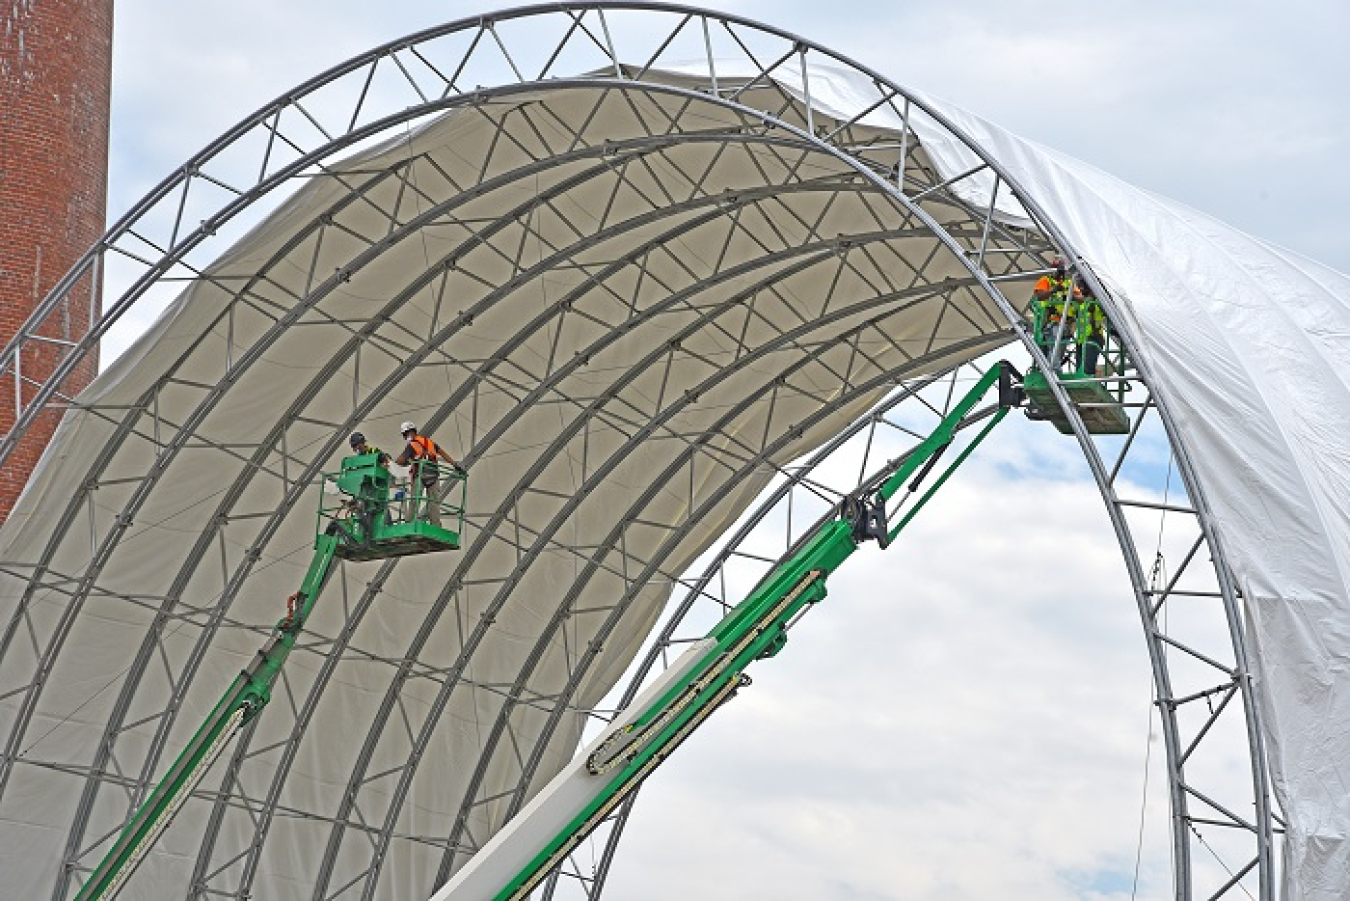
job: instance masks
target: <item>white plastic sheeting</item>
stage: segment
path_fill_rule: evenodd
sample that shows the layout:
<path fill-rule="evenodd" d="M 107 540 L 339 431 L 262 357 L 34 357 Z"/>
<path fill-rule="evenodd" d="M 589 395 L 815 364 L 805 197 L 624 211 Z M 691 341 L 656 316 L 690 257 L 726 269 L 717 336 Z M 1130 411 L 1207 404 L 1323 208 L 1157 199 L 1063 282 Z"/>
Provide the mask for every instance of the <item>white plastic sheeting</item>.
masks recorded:
<path fill-rule="evenodd" d="M 392 423 L 439 411 L 449 392 L 477 380 L 434 431 L 457 455 L 491 435 L 474 467 L 473 506 L 486 537 L 469 573 L 441 557 L 404 561 L 385 575 L 375 563 L 339 572 L 312 626 L 318 642 L 288 667 L 289 713 L 269 710 L 224 792 L 237 802 L 212 826 L 210 799 L 195 799 L 133 884 L 131 898 L 169 897 L 191 878 L 209 829 L 220 827 L 206 867 L 225 866 L 254 836 L 255 822 L 237 806 L 266 796 L 280 811 L 251 877 L 256 898 L 310 897 L 325 850 L 341 849 L 328 886 L 359 878 L 370 860 L 340 844 L 332 821 L 382 823 L 390 842 L 378 897 L 410 897 L 427 890 L 442 850 L 417 838 L 451 833 L 486 734 L 512 691 L 508 735 L 485 767 L 465 844 L 482 843 L 502 822 L 504 793 L 518 779 L 518 743 L 540 732 L 544 704 L 518 703 L 521 696 L 545 700 L 561 689 L 603 617 L 555 629 L 559 597 L 580 585 L 593 612 L 634 594 L 572 702 L 593 704 L 617 678 L 659 612 L 667 586 L 631 586 L 624 569 L 664 546 L 660 573 L 677 573 L 749 503 L 767 470 L 725 465 L 758 452 L 781 464 L 817 444 L 875 399 L 876 389 L 849 394 L 829 365 L 782 379 L 802 357 L 802 342 L 774 331 L 801 318 L 791 299 L 818 295 L 834 271 L 787 274 L 759 302 L 765 328 L 737 350 L 724 334 L 682 328 L 734 299 L 747 274 L 605 343 L 605 329 L 712 273 L 708 260 L 762 258 L 780 226 L 745 216 L 748 243 L 711 229 L 681 234 L 677 259 L 643 259 L 662 285 L 643 287 L 632 269 L 620 278 L 632 306 L 589 295 L 554 327 L 527 334 L 526 325 L 650 233 L 611 238 L 585 264 L 553 269 L 445 336 L 439 330 L 577 232 L 599 233 L 617 196 L 623 216 L 652 212 L 675 197 L 623 192 L 600 180 L 564 193 L 572 220 L 540 215 L 456 259 L 451 304 L 429 284 L 387 309 L 388 301 L 469 235 L 473 220 L 545 193 L 587 163 L 539 171 L 438 221 L 359 267 L 353 263 L 403 202 L 435 202 L 570 144 L 519 128 L 515 143 L 494 140 L 511 109 L 547 103 L 561 120 L 580 121 L 589 108 L 573 93 L 553 91 L 442 120 L 409 140 L 373 150 L 331 179 L 317 179 L 182 297 L 148 337 L 90 389 L 91 412 L 69 415 L 22 504 L 0 535 L 0 612 L 9 621 L 19 604 L 63 639 L 19 751 L 29 755 L 0 804 L 0 872 L 17 896 L 47 896 L 63 861 L 85 775 L 130 663 L 149 638 L 159 660 L 122 715 L 115 768 L 133 777 L 187 661 L 195 662 L 169 746 L 175 748 L 257 644 L 304 569 L 312 514 L 283 493 L 305 467 L 329 468 L 353 406 L 376 443 L 391 443 Z M 1046 213 L 1112 292 L 1190 454 L 1247 603 L 1276 788 L 1288 822 L 1286 888 L 1289 899 L 1340 899 L 1350 876 L 1350 702 L 1345 670 L 1350 653 L 1350 500 L 1349 279 L 936 102 L 933 106 L 988 151 Z M 706 187 L 729 193 L 789 181 L 803 170 L 745 148 L 718 162 L 693 144 L 630 176 L 669 186 L 700 166 L 722 166 Z M 609 139 L 641 135 L 682 104 L 617 96 L 587 133 Z M 878 309 L 848 308 L 859 296 L 842 289 L 825 304 L 811 348 L 824 359 Z M 868 91 L 855 72 L 813 67 L 811 101 L 821 112 L 852 114 Z M 920 115 L 914 120 L 929 160 L 950 176 L 970 168 L 970 152 Z M 895 208 L 862 189 L 844 192 L 836 233 L 895 220 Z M 929 351 L 966 344 L 971 358 L 1004 338 L 987 307 Z M 881 321 L 900 349 L 935 331 L 934 310 L 918 305 Z M 127 798 L 104 786 L 79 847 L 92 845 L 126 815 Z M 43 647 L 15 642 L 0 666 L 5 690 L 33 678 Z M 563 766 L 581 725 L 574 716 L 547 743 L 536 785 Z M 429 738 L 408 789 L 416 804 L 389 804 L 423 717 Z M 355 181 L 406 163 L 412 173 L 343 208 Z M 628 530 L 584 586 L 577 578 L 618 519 Z M 223 319 L 233 280 L 261 272 L 248 303 Z M 319 216 L 334 218 L 360 240 L 299 236 Z M 681 471 L 647 508 L 631 504 L 656 471 Z M 140 526 L 104 553 L 98 543 L 131 507 Z M 97 502 L 68 510 L 72 487 L 98 471 Z M 663 531 L 711 495 L 717 497 L 670 547 Z M 557 444 L 578 410 L 604 397 L 609 409 Z M 21 694 L 0 700 L 0 736 L 12 733 Z M 20 574 L 40 560 L 50 577 L 31 597 Z M 903 362 L 878 341 L 866 366 L 878 371 Z M 485 617 L 485 638 L 461 670 L 457 655 Z M 519 550 L 542 540 L 539 564 L 517 573 Z M 687 393 L 720 366 L 731 369 L 712 393 Z M 824 154 L 807 166 L 813 176 L 848 174 Z M 147 630 L 165 604 L 174 611 L 157 644 Z M 319 297 L 311 281 L 337 269 L 343 282 Z M 975 199 L 993 183 L 987 173 L 957 186 Z M 365 328 L 365 357 L 334 352 Z M 118 437 L 118 417 L 140 406 L 132 438 Z M 783 200 L 799 211 L 820 211 L 806 190 Z M 885 108 L 864 121 L 881 129 L 900 124 Z M 439 710 L 440 686 L 453 677 L 464 683 Z M 530 531 L 560 515 L 567 525 L 543 538 Z M 728 115 L 707 103 L 702 122 L 730 125 Z M 1000 194 L 999 211 L 1018 222 L 1025 212 Z M 393 692 L 398 713 L 382 722 L 376 709 Z M 399 363 L 429 347 L 422 364 L 400 376 Z M 670 423 L 640 441 L 643 416 Z M 89 517 L 88 536 L 71 539 L 73 516 Z M 838 409 L 800 429 L 825 398 Z M 784 65 L 779 82 L 797 92 L 801 77 Z M 877 240 L 903 257 L 908 237 Z M 588 482 L 602 460 L 616 465 L 602 481 Z M 685 393 L 684 406 L 670 413 L 668 390 Z M 68 598 L 85 578 L 78 614 Z M 962 275 L 955 260 L 931 275 Z M 730 419 L 726 408 L 759 397 Z"/>
<path fill-rule="evenodd" d="M 1186 207 L 1124 183 L 1104 172 L 1014 135 L 965 111 L 931 100 L 936 110 L 993 158 L 1049 217 L 1122 306 L 1137 347 L 1179 428 L 1179 439 L 1191 457 L 1230 564 L 1243 590 L 1275 789 L 1287 823 L 1284 892 L 1288 899 L 1342 900 L 1350 884 L 1350 530 L 1350 277 L 1302 256 L 1273 246 Z M 924 145 L 944 173 L 955 175 L 976 162 L 967 149 L 936 134 Z M 830 79 L 812 79 L 814 100 L 849 111 L 853 73 L 837 72 Z"/>
<path fill-rule="evenodd" d="M 1191 457 L 1228 559 L 1243 590 L 1274 785 L 1287 824 L 1284 890 L 1289 901 L 1344 899 L 1350 884 L 1350 553 L 1350 277 L 1296 254 L 1270 245 L 1165 198 L 1132 187 L 1103 172 L 1024 140 L 965 112 L 944 108 L 944 114 L 992 155 L 1044 210 L 1123 306 L 1138 347 L 1179 427 L 1179 438 Z"/>

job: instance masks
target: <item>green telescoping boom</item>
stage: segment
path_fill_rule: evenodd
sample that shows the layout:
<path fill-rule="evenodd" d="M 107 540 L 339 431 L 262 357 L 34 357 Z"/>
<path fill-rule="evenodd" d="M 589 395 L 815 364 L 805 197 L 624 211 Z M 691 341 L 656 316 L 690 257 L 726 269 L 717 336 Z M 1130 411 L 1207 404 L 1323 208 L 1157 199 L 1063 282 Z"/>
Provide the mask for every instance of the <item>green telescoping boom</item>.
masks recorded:
<path fill-rule="evenodd" d="M 434 895 L 432 901 L 476 901 L 489 896 L 496 901 L 521 900 L 703 721 L 749 679 L 743 673 L 752 662 L 776 655 L 786 643 L 786 631 L 805 607 L 826 597 L 826 579 L 868 539 L 886 547 L 1011 408 L 1024 403 L 1021 375 L 1004 361 L 985 373 L 918 446 L 840 504 L 833 518 L 825 520 L 697 645 L 691 647 L 592 747 L 583 764 L 573 762 L 516 817 L 537 822 L 512 823 L 477 854 L 456 877 Z M 909 502 L 960 431 L 984 421 L 983 428 L 917 499 L 904 508 L 904 515 L 893 527 L 887 524 L 887 503 L 903 490 L 907 492 L 897 503 Z M 997 384 L 998 403 L 973 412 L 979 400 Z M 552 798 L 560 798 L 558 811 L 547 811 Z"/>
<path fill-rule="evenodd" d="M 313 558 L 297 593 L 289 599 L 288 611 L 248 666 L 242 670 L 142 805 L 138 808 L 76 896 L 76 901 L 111 901 L 234 736 L 259 715 L 270 699 L 271 689 L 305 625 L 337 559 L 360 561 L 458 549 L 462 530 L 466 479 L 461 471 L 448 475 L 443 492 L 426 493 L 421 485 L 394 485 L 382 454 L 373 452 L 343 458 L 340 472 L 324 474 Z M 433 495 L 455 495 L 454 503 Z"/>

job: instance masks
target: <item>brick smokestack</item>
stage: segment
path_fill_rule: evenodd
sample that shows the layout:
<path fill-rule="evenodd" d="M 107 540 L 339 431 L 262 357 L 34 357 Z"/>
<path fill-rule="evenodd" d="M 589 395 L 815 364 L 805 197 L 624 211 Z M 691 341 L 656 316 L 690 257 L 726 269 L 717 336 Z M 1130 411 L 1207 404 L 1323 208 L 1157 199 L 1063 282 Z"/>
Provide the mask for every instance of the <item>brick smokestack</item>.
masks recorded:
<path fill-rule="evenodd" d="M 0 0 L 0 346 L 7 344 L 43 297 L 105 230 L 113 10 L 113 0 Z M 0 469 L 0 521 L 7 517 L 59 420 L 59 411 L 47 411 L 27 430 L 6 467 Z M 40 334 L 65 341 L 82 338 L 97 310 L 99 287 L 88 278 Z M 24 351 L 20 361 L 23 375 L 42 383 L 56 362 L 56 345 Z M 11 372 L 0 383 L 0 434 L 9 434 L 15 420 L 15 381 Z M 97 360 L 91 357 L 61 391 L 69 397 L 85 386 L 96 372 Z"/>

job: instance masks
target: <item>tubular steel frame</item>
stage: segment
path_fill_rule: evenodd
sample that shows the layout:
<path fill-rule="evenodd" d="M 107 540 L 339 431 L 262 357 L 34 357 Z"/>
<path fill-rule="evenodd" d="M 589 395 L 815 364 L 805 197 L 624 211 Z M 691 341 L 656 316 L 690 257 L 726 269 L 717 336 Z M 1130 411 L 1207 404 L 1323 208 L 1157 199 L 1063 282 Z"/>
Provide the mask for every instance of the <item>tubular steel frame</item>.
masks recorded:
<path fill-rule="evenodd" d="M 635 315 L 606 341 L 718 283 L 748 278 L 751 285 L 686 329 L 719 328 L 718 317 L 788 273 L 871 253 L 898 236 L 932 238 L 932 252 L 906 276 L 867 302 L 737 350 L 737 362 L 692 391 L 690 399 L 775 352 L 796 348 L 802 361 L 764 384 L 744 405 L 794 390 L 792 372 L 842 346 L 864 355 L 863 336 L 885 340 L 885 322 L 914 304 L 941 304 L 946 315 L 972 317 L 962 295 L 992 299 L 1006 321 L 978 323 L 986 336 L 958 348 L 939 348 L 935 335 L 900 367 L 860 384 L 840 372 L 841 396 L 858 398 L 899 383 L 901 391 L 789 472 L 696 580 L 668 570 L 665 560 L 700 519 L 691 514 L 651 560 L 630 559 L 623 549 L 624 529 L 660 490 L 674 488 L 703 444 L 674 426 L 682 401 L 651 415 L 607 408 L 623 379 L 595 398 L 568 398 L 580 412 L 498 508 L 473 518 L 477 532 L 405 655 L 384 661 L 395 671 L 335 815 L 314 898 L 374 897 L 392 841 L 424 841 L 443 848 L 442 879 L 481 844 L 470 825 L 476 810 L 503 800 L 483 795 L 483 777 L 495 755 L 514 755 L 520 776 L 506 803 L 513 814 L 524 802 L 559 724 L 580 713 L 603 721 L 613 712 L 580 710 L 573 699 L 602 643 L 644 587 L 665 583 L 683 592 L 621 696 L 625 705 L 687 636 L 680 628 L 702 605 L 732 602 L 715 587 L 757 527 L 801 492 L 822 496 L 815 468 L 860 435 L 869 447 L 897 404 L 924 405 L 914 379 L 930 384 L 981 352 L 1015 339 L 1044 367 L 1021 310 L 998 286 L 1035 276 L 1047 249 L 1066 253 L 1119 323 L 1115 305 L 1053 224 L 998 165 L 922 102 L 878 74 L 805 39 L 741 18 L 681 6 L 595 2 L 538 5 L 450 23 L 374 49 L 299 86 L 228 131 L 145 197 L 62 280 L 0 355 L 0 378 L 12 384 L 17 426 L 0 441 L 0 464 L 9 458 L 38 414 L 74 404 L 63 387 L 110 329 L 134 307 L 194 278 L 284 191 L 316 174 L 344 179 L 350 192 L 307 230 L 318 235 L 389 180 L 417 193 L 409 169 L 335 175 L 331 161 L 430 116 L 541 91 L 645 92 L 689 104 L 713 103 L 740 123 L 736 131 L 689 132 L 676 120 L 644 139 L 595 144 L 575 125 L 572 145 L 473 189 L 475 198 L 567 161 L 584 166 L 580 174 L 477 229 L 477 245 L 547 206 L 574 187 L 697 142 L 776 154 L 793 178 L 730 198 L 703 191 L 697 175 L 684 174 L 693 189 L 644 215 L 655 236 L 611 265 L 611 272 L 645 268 L 643 253 L 751 206 L 789 215 L 779 198 L 807 191 L 851 194 L 894 205 L 904 225 L 842 240 L 802 222 L 812 241 L 779 247 Z M 119 429 L 65 508 L 39 562 L 0 565 L 31 582 L 0 643 L 0 665 L 16 644 L 31 641 L 41 658 L 30 679 L 4 693 L 21 709 L 0 756 L 0 795 L 19 766 L 57 766 L 87 779 L 52 898 L 66 899 L 106 838 L 86 833 L 101 787 L 116 787 L 132 808 L 152 783 L 182 699 L 217 630 L 235 623 L 228 612 L 288 510 L 298 504 L 339 441 L 405 374 L 421 364 L 453 364 L 440 349 L 444 336 L 539 274 L 615 237 L 605 228 L 528 266 L 518 254 L 513 279 L 424 339 L 400 347 L 380 332 L 380 316 L 356 328 L 269 433 L 251 445 L 213 446 L 248 463 L 218 499 L 213 528 L 203 531 L 165 596 L 126 598 L 154 611 L 155 621 L 133 662 L 89 768 L 31 758 L 29 725 L 62 644 L 105 565 L 172 459 L 208 439 L 196 431 L 241 371 L 352 274 L 468 201 L 464 195 L 429 202 L 416 217 L 386 210 L 390 228 L 336 274 L 312 273 L 312 288 L 288 310 L 261 309 L 273 322 L 263 339 L 228 363 L 215 386 L 166 377 L 130 409 L 91 408 Z M 1127 568 L 1148 647 L 1169 782 L 1176 898 L 1275 897 L 1277 825 L 1236 588 L 1181 436 L 1151 375 L 1144 366 L 1130 378 L 1139 398 L 1134 429 L 1120 445 L 1089 436 L 1061 389 L 1055 388 L 1102 495 Z M 582 569 L 513 685 L 485 687 L 505 696 L 450 836 L 400 836 L 395 828 L 439 715 L 455 691 L 486 688 L 470 679 L 474 651 L 520 576 L 545 550 L 575 553 Z M 330 676 L 398 561 L 387 561 L 351 607 L 342 632 L 309 643 L 323 663 L 311 693 L 295 700 L 292 730 L 266 797 L 245 795 L 234 776 L 259 750 L 245 733 L 221 778 L 188 895 L 248 897 L 273 816 L 315 814 L 279 808 L 280 788 Z M 877 91 L 871 111 L 887 108 L 907 124 L 918 114 L 944 128 L 982 160 L 978 167 L 947 180 L 921 167 L 911 128 L 884 145 L 855 119 L 838 124 L 812 108 L 810 64 L 818 61 L 864 74 Z M 632 449 L 657 434 L 684 440 L 687 451 L 639 498 L 600 548 L 567 548 L 560 532 L 569 514 Z M 626 448 L 587 471 L 583 487 L 546 523 L 522 523 L 513 508 L 552 453 L 597 421 L 622 428 Z M 287 450 L 287 432 L 331 376 L 366 352 L 398 357 L 396 370 L 331 427 L 331 444 L 307 460 Z M 574 652 L 567 688 L 558 696 L 536 697 L 527 689 L 531 670 L 579 608 L 592 574 L 621 571 L 629 591 L 606 612 L 596 640 Z M 89 565 L 78 573 L 54 570 L 56 552 L 92 520 L 95 489 L 119 447 L 147 431 L 159 450 L 106 535 L 91 528 Z M 117 737 L 132 727 L 133 702 L 172 625 L 183 620 L 202 627 L 192 652 L 168 677 L 171 700 L 159 717 L 150 752 L 134 764 L 117 758 Z M 510 347 L 481 362 L 425 424 L 430 432 L 487 386 L 514 392 L 520 407 L 559 393 L 558 384 L 602 346 L 558 364 L 529 389 L 499 371 Z M 257 538 L 228 579 L 221 603 L 207 609 L 184 608 L 180 592 L 217 549 L 225 560 L 225 525 L 245 516 L 264 520 Z M 452 666 L 432 671 L 417 654 L 468 585 L 495 595 Z M 1183 502 L 1158 501 L 1121 484 L 1149 429 L 1159 429 L 1186 492 Z M 387 726 L 405 710 L 399 692 L 408 681 L 425 679 L 441 686 L 395 771 L 371 772 Z M 1141 547 L 1142 522 L 1165 512 L 1195 533 L 1178 571 L 1160 583 Z M 600 864 L 591 870 L 572 860 L 555 872 L 542 892 L 600 896 L 632 801 L 608 822 Z M 102 279 L 127 285 L 77 345 L 53 339 L 68 296 L 96 289 Z M 1204 766 L 1210 743 L 1245 740 L 1249 792 L 1235 801 Z M 962 198 L 964 187 L 988 182 L 1019 203 L 1035 227 L 1015 230 Z M 752 478 L 811 423 L 804 422 L 724 460 L 733 478 Z M 489 584 L 472 581 L 472 561 L 507 534 L 517 536 L 518 570 Z M 390 311 L 441 282 L 462 246 L 387 301 Z M 1204 604 L 1215 627 L 1199 638 L 1171 628 L 1168 613 Z M 158 401 L 165 392 L 196 398 L 196 413 L 183 423 L 160 423 Z M 279 502 L 270 514 L 239 507 L 254 478 L 276 483 Z M 245 285 L 224 285 L 231 299 L 219 312 L 223 328 L 260 304 Z M 236 848 L 218 848 L 227 816 L 251 815 L 254 840 Z M 702 46 L 694 87 L 670 85 L 660 72 Z M 512 713 L 522 706 L 549 712 L 548 728 L 527 740 L 513 728 Z M 55 624 L 33 616 L 31 601 L 44 590 L 63 594 L 67 608 Z M 330 885 L 338 857 L 361 853 L 370 861 L 355 880 Z M 395 778 L 386 809 L 363 808 L 365 786 Z M 469 461 L 486 454 L 514 420 L 509 417 L 476 438 Z M 963 280 L 929 278 L 930 263 L 955 258 L 968 270 Z M 843 174 L 808 178 L 806 159 L 832 159 Z M 549 327 L 550 314 L 520 328 L 516 343 Z M 33 377 L 34 360 L 59 360 L 49 378 Z M 655 351 L 626 378 L 664 365 Z M 343 839 L 355 831 L 370 839 L 363 853 Z M 881 465 L 868 451 L 859 481 Z M 544 24 L 560 33 L 553 42 L 538 39 Z M 727 52 L 738 58 L 734 79 L 724 65 Z"/>

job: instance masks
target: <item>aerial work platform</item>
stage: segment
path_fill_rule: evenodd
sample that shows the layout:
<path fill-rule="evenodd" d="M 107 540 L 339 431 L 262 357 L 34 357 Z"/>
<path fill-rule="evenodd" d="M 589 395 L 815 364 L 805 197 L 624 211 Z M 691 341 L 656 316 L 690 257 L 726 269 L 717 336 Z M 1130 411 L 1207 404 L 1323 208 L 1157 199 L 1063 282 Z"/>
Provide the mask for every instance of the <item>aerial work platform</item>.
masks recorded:
<path fill-rule="evenodd" d="M 136 810 L 76 896 L 76 901 L 113 901 L 158 838 L 233 738 L 255 719 L 269 703 L 275 683 L 333 569 L 335 560 L 363 561 L 458 549 L 463 526 L 466 477 L 460 470 L 431 485 L 394 479 L 387 467 L 388 458 L 377 451 L 345 457 L 338 472 L 323 475 L 313 558 L 299 590 L 288 599 L 286 616 L 273 627 L 267 641 L 246 668 L 241 671 L 145 801 Z M 458 494 L 454 503 L 445 502 L 445 495 Z"/>
<path fill-rule="evenodd" d="M 1124 396 L 1130 389 L 1129 379 L 1123 376 L 1134 367 L 1100 305 L 1081 279 L 1072 296 L 1064 294 L 1043 300 L 1033 298 L 1030 304 L 1033 334 L 1052 367 L 1052 373 L 1076 409 L 1089 434 L 1129 434 L 1130 420 L 1124 404 Z M 1065 410 L 1060 407 L 1046 373 L 1037 365 L 1026 374 L 1022 386 L 1027 402 L 1026 416 L 1032 420 L 1052 422 L 1061 434 L 1073 435 L 1073 429 Z"/>
<path fill-rule="evenodd" d="M 319 533 L 340 537 L 334 556 L 351 562 L 406 556 L 459 548 L 464 516 L 465 477 L 453 470 L 446 472 L 444 481 L 429 488 L 416 479 L 396 480 L 380 461 L 380 453 L 370 453 L 343 458 L 339 472 L 324 474 L 318 515 Z"/>
<path fill-rule="evenodd" d="M 355 562 L 400 557 L 445 550 L 454 550 L 460 548 L 460 536 L 457 532 L 422 521 L 392 523 L 381 530 L 381 538 L 368 545 L 343 544 L 335 554 L 339 558 Z"/>
<path fill-rule="evenodd" d="M 1130 420 L 1123 405 L 1119 390 L 1113 391 L 1107 383 L 1095 377 L 1074 372 L 1057 374 L 1060 384 L 1076 407 L 1085 427 L 1090 434 L 1127 434 L 1130 429 Z M 1065 413 L 1056 401 L 1046 376 L 1034 368 L 1025 377 L 1023 385 L 1029 405 L 1027 417 L 1051 422 L 1062 434 L 1072 434 L 1073 430 Z"/>

